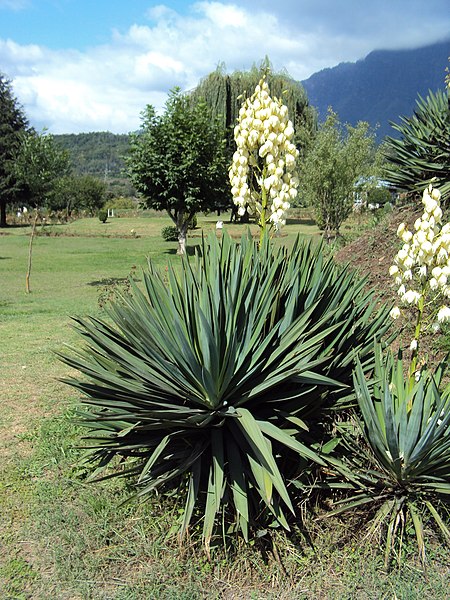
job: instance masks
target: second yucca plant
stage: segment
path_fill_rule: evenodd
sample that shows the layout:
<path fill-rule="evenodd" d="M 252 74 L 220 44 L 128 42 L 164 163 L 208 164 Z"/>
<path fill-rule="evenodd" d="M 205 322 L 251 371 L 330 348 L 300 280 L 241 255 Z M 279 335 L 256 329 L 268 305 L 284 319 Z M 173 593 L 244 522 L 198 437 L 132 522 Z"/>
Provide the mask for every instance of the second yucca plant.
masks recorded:
<path fill-rule="evenodd" d="M 395 360 L 390 352 L 383 358 L 380 346 L 376 350 L 376 364 L 372 381 L 368 382 L 359 363 L 355 371 L 354 384 L 361 415 L 357 428 L 341 427 L 344 452 L 342 461 L 329 458 L 341 476 L 337 488 L 350 490 L 345 497 L 337 502 L 332 514 L 337 514 L 363 507 L 373 517 L 368 532 L 372 533 L 379 529 L 385 535 L 385 561 L 387 567 L 393 551 L 400 557 L 401 543 L 409 526 L 414 530 L 421 559 L 425 563 L 425 523 L 433 522 L 450 546 L 450 530 L 447 524 L 450 508 L 448 501 L 450 497 L 450 385 L 442 393 L 439 389 L 447 363 L 441 363 L 434 373 L 425 368 L 413 386 L 405 376 L 401 355 Z M 334 482 L 330 479 L 329 483 L 333 488 Z"/>

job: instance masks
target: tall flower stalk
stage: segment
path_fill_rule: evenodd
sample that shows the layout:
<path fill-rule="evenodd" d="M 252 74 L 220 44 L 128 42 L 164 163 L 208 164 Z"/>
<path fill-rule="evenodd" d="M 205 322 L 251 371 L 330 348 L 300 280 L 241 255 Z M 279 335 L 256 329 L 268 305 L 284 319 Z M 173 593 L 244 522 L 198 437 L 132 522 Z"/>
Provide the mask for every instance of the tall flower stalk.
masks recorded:
<path fill-rule="evenodd" d="M 414 225 L 414 232 L 409 231 L 404 222 L 399 225 L 397 234 L 404 243 L 394 259 L 394 263 L 389 271 L 398 286 L 398 294 L 403 305 L 416 307 L 416 318 L 414 336 L 410 344 L 411 360 L 409 372 L 411 384 L 420 373 L 419 362 L 419 344 L 421 335 L 429 326 L 438 331 L 441 323 L 450 320 L 450 309 L 448 305 L 450 301 L 450 222 L 442 226 L 441 192 L 430 185 L 423 194 L 424 211 L 422 217 L 418 218 Z M 396 305 L 391 312 L 392 319 L 398 318 L 402 310 Z"/>
<path fill-rule="evenodd" d="M 262 78 L 251 97 L 246 99 L 239 112 L 238 122 L 234 130 L 234 135 L 237 146 L 229 172 L 233 200 L 238 209 L 238 213 L 241 217 L 247 212 L 256 219 L 260 228 L 260 242 L 269 229 L 277 231 L 284 225 L 286 212 L 290 207 L 290 201 L 297 196 L 298 180 L 295 173 L 296 161 L 299 153 L 293 141 L 294 128 L 288 117 L 288 109 L 277 97 L 272 98 L 266 79 Z"/>

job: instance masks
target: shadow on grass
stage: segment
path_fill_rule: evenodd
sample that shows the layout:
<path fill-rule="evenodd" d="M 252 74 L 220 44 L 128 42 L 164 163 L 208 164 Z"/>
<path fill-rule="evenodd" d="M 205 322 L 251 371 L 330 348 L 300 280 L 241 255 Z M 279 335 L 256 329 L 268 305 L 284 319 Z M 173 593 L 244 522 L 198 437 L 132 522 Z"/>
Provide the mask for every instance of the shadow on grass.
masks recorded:
<path fill-rule="evenodd" d="M 287 225 L 297 225 L 312 226 L 316 225 L 316 221 L 310 218 L 289 218 L 285 221 Z"/>
<path fill-rule="evenodd" d="M 8 223 L 4 226 L 1 228 L 0 233 L 6 233 L 8 229 L 23 228 L 29 228 L 33 225 L 31 221 L 30 222 L 18 223 Z"/>
<path fill-rule="evenodd" d="M 190 246 L 186 246 L 186 254 L 189 256 L 194 256 L 196 251 L 201 251 L 201 249 L 200 245 L 192 245 Z M 173 255 L 177 255 L 177 249 L 175 248 L 171 248 L 164 251 L 165 254 Z"/>
<path fill-rule="evenodd" d="M 121 285 L 128 283 L 128 276 L 123 278 L 106 278 L 89 282 L 86 285 L 94 287 Z M 132 278 L 136 282 L 140 282 L 140 279 Z"/>

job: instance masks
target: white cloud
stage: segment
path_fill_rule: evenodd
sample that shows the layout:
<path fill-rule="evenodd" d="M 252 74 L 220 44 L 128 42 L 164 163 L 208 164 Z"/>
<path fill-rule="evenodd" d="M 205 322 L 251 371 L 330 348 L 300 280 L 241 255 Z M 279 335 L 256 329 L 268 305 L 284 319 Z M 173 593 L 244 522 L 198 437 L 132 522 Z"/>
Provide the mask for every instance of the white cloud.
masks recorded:
<path fill-rule="evenodd" d="M 227 5 L 217 2 L 198 2 L 194 7 L 197 12 L 204 15 L 212 24 L 220 29 L 224 29 L 229 27 L 241 29 L 243 28 L 247 28 L 253 25 L 249 18 L 248 13 L 234 5 Z"/>
<path fill-rule="evenodd" d="M 0 0 L 0 9 L 7 9 L 15 11 L 19 11 L 24 9 L 28 7 L 29 5 L 29 0 Z"/>
<path fill-rule="evenodd" d="M 124 31 L 112 31 L 109 43 L 83 51 L 69 50 L 52 50 L 38 45 L 20 45 L 11 40 L 0 40 L 0 68 L 13 79 L 13 86 L 31 121 L 38 127 L 46 126 L 54 133 L 102 130 L 125 133 L 139 127 L 141 112 L 148 103 L 161 110 L 169 90 L 175 86 L 190 90 L 220 63 L 224 61 L 229 71 L 247 69 L 268 55 L 276 69 L 286 68 L 293 77 L 300 80 L 323 68 L 333 66 L 342 61 L 357 60 L 380 45 L 375 40 L 386 40 L 375 25 L 371 28 L 370 19 L 379 18 L 375 12 L 355 4 L 355 21 L 350 24 L 345 20 L 349 13 L 336 11 L 334 0 L 301 0 L 302 9 L 292 0 L 280 3 L 264 0 L 248 0 L 238 4 L 225 1 L 201 1 L 192 5 L 187 15 L 182 15 L 162 4 L 153 7 L 147 11 L 148 21 L 134 24 Z M 442 18 L 427 21 L 421 16 L 420 22 L 409 20 L 405 17 L 395 39 L 399 46 L 414 38 L 416 45 L 431 43 L 439 37 Z M 330 12 L 330 21 L 316 13 L 326 6 Z M 434 37 L 429 33 L 433 23 L 437 23 Z M 386 0 L 380 0 L 383 10 L 387 10 Z M 5 0 L 0 0 L 0 7 L 5 5 Z"/>

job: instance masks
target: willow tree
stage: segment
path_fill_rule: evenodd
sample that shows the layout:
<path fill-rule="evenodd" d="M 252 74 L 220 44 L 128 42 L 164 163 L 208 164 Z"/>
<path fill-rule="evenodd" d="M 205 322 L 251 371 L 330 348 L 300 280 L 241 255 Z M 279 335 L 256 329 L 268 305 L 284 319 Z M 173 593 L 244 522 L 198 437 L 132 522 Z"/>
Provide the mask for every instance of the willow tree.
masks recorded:
<path fill-rule="evenodd" d="M 212 111 L 212 113 L 220 119 L 227 132 L 227 146 L 230 160 L 235 148 L 233 133 L 233 129 L 236 124 L 243 100 L 251 95 L 260 80 L 264 75 L 273 96 L 280 98 L 286 106 L 295 131 L 294 141 L 302 157 L 314 137 L 317 129 L 317 119 L 315 109 L 309 104 L 306 92 L 300 83 L 291 78 L 286 72 L 274 72 L 267 58 L 258 66 L 254 65 L 249 71 L 236 71 L 230 74 L 226 73 L 225 67 L 222 63 L 215 71 L 206 76 L 192 92 L 192 98 L 203 98 Z"/>

